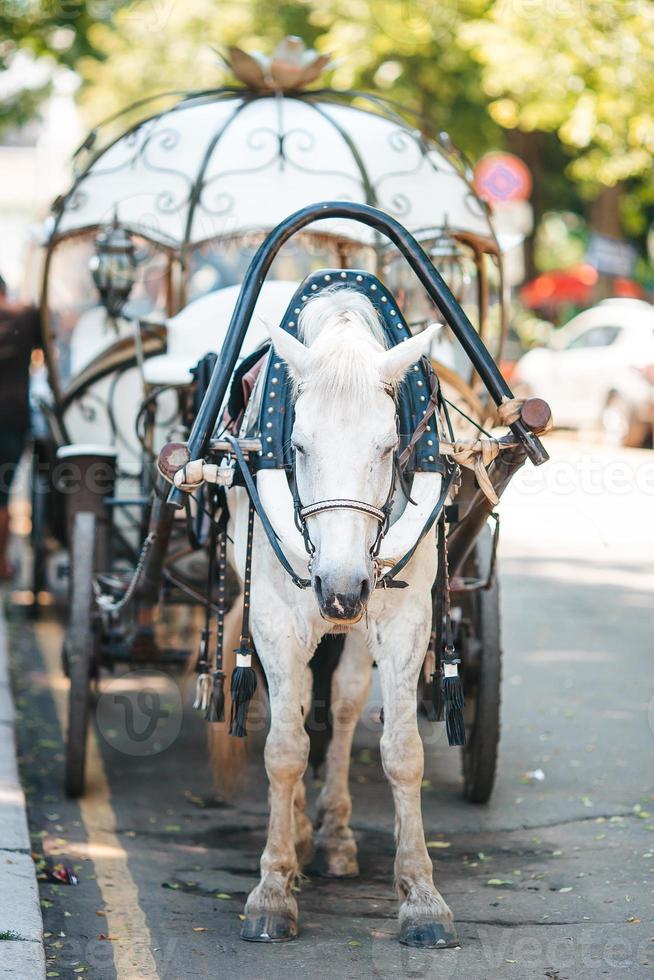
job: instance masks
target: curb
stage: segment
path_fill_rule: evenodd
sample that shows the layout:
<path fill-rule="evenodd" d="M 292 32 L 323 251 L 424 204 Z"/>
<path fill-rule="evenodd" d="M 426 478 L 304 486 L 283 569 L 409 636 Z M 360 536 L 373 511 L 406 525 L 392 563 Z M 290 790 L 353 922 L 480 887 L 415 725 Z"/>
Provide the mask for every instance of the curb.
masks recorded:
<path fill-rule="evenodd" d="M 4 612 L 0 609 L 0 937 L 5 933 L 16 938 L 0 939 L 0 980 L 42 980 L 46 975 L 42 920 L 36 871 L 31 855 L 31 846 L 27 821 L 25 797 L 20 782 L 17 765 L 14 727 L 16 718 L 9 679 L 8 645 Z"/>

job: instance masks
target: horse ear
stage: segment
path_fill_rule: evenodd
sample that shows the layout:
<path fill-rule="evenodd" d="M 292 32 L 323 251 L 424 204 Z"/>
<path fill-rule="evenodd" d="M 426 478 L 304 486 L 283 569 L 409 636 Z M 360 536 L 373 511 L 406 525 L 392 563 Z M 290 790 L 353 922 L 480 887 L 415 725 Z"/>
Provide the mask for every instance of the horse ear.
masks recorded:
<path fill-rule="evenodd" d="M 418 361 L 423 354 L 427 353 L 435 334 L 440 328 L 441 324 L 433 323 L 417 335 L 402 342 L 379 355 L 381 374 L 384 381 L 391 382 L 398 380 L 404 375 L 411 365 Z"/>
<path fill-rule="evenodd" d="M 278 354 L 286 363 L 292 376 L 296 381 L 306 374 L 313 355 L 309 348 L 279 326 L 269 324 L 267 326 L 273 346 Z"/>

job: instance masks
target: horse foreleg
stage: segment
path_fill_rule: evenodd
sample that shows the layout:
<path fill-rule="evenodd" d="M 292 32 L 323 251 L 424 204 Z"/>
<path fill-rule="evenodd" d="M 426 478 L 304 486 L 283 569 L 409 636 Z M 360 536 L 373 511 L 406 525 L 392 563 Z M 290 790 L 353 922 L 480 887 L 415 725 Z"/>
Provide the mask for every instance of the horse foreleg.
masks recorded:
<path fill-rule="evenodd" d="M 357 846 L 349 824 L 352 807 L 349 785 L 350 756 L 355 726 L 368 697 L 371 681 L 372 654 L 360 633 L 351 633 L 348 637 L 339 663 L 333 675 L 331 697 L 332 735 L 327 754 L 325 783 L 318 801 L 318 832 L 316 838 L 317 866 L 321 873 L 331 877 L 348 877 L 358 875 Z"/>
<path fill-rule="evenodd" d="M 417 683 L 429 637 L 430 622 L 426 614 L 422 620 L 410 622 L 398 615 L 384 627 L 384 639 L 377 653 L 384 710 L 384 731 L 380 742 L 383 767 L 392 789 L 395 807 L 396 854 L 395 863 L 395 883 L 402 903 L 399 912 L 400 942 L 406 945 L 424 947 L 457 946 L 452 913 L 433 883 L 433 867 L 425 843 L 420 798 L 424 767 L 423 748 L 417 725 Z"/>
<path fill-rule="evenodd" d="M 265 764 L 270 786 L 270 813 L 266 845 L 260 862 L 261 880 L 247 899 L 241 938 L 255 941 L 280 941 L 292 939 L 297 935 L 297 904 L 292 888 L 299 870 L 295 842 L 296 813 L 295 809 L 299 788 L 308 760 L 309 740 L 304 728 L 302 701 L 306 665 L 310 655 L 289 633 L 283 635 L 272 638 L 268 632 L 253 637 L 268 679 L 271 721 L 265 748 Z"/>
<path fill-rule="evenodd" d="M 303 776 L 301 776 L 296 783 L 293 801 L 294 805 L 294 838 L 298 864 L 300 869 L 311 860 L 313 850 L 313 824 L 305 812 L 306 796 L 306 790 Z M 304 670 L 302 683 L 303 687 L 301 703 L 304 719 L 308 716 L 311 707 L 312 691 L 312 676 L 311 671 L 307 666 Z"/>

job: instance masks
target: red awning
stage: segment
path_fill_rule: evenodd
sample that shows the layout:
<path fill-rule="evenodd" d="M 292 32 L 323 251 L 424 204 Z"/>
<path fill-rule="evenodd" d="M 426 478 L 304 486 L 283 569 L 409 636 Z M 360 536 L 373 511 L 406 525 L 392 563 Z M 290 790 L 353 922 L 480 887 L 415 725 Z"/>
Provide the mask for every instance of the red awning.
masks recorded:
<path fill-rule="evenodd" d="M 521 301 L 530 308 L 537 308 L 549 306 L 554 306 L 564 303 L 586 304 L 592 302 L 592 290 L 598 279 L 598 274 L 594 267 L 584 264 L 580 264 L 565 270 L 554 270 L 540 275 L 521 288 L 520 293 Z"/>

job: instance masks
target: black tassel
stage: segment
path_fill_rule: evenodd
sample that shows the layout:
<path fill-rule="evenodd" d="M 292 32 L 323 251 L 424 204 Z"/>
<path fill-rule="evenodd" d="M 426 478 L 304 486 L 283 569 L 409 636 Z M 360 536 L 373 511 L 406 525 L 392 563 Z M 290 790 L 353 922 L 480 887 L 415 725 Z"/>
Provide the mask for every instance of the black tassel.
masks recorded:
<path fill-rule="evenodd" d="M 225 676 L 223 670 L 214 670 L 212 676 L 212 688 L 208 707 L 206 713 L 206 720 L 211 723 L 218 723 L 224 721 L 224 713 L 225 701 L 224 684 Z"/>
<path fill-rule="evenodd" d="M 444 719 L 444 700 L 442 688 L 442 679 L 440 669 L 431 674 L 432 694 L 433 721 L 442 722 Z"/>
<path fill-rule="evenodd" d="M 465 746 L 465 726 L 463 714 L 464 701 L 462 685 L 458 672 L 443 677 L 441 682 L 442 696 L 448 741 L 450 746 Z"/>
<path fill-rule="evenodd" d="M 249 704 L 256 690 L 257 684 L 256 672 L 251 665 L 251 652 L 246 648 L 241 647 L 236 651 L 237 657 L 237 665 L 232 674 L 231 683 L 231 697 L 232 701 L 229 734 L 238 737 L 243 737 L 247 735 L 246 723 Z"/>

